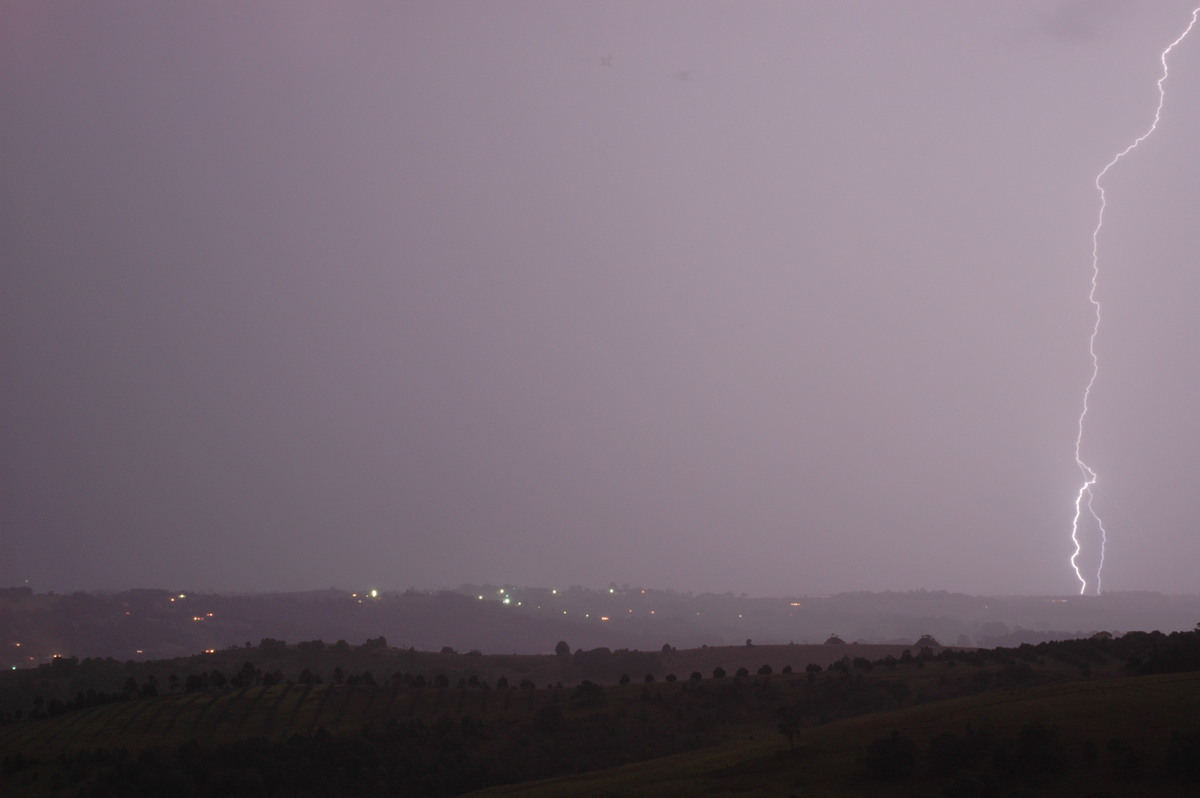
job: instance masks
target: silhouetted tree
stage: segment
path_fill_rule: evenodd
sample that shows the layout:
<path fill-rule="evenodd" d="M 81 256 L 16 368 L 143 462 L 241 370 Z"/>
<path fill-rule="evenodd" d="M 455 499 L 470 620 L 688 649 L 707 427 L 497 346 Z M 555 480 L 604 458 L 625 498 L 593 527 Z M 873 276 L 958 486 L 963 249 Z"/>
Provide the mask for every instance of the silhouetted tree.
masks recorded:
<path fill-rule="evenodd" d="M 571 695 L 572 700 L 583 705 L 595 705 L 603 702 L 605 695 L 603 687 L 589 680 L 584 680 L 575 688 Z"/>
<path fill-rule="evenodd" d="M 778 729 L 780 733 L 787 737 L 789 742 L 789 748 L 794 748 L 794 737 L 801 727 L 801 714 L 799 708 L 795 705 L 781 705 L 777 711 L 779 719 Z"/>

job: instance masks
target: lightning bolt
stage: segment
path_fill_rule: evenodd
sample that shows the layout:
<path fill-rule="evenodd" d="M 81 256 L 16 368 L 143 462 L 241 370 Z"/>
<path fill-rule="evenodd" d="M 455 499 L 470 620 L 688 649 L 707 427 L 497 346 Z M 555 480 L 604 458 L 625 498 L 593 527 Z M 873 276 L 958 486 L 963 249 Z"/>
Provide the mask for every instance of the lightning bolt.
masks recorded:
<path fill-rule="evenodd" d="M 1096 595 L 1101 593 L 1101 580 L 1107 535 L 1100 517 L 1093 506 L 1094 495 L 1093 488 L 1097 481 L 1097 473 L 1081 458 L 1081 449 L 1090 396 L 1099 374 L 1099 363 L 1096 351 L 1096 344 L 1101 322 L 1101 306 L 1096 296 L 1099 278 L 1099 239 L 1103 227 L 1106 195 L 1102 180 L 1113 167 L 1155 132 L 1160 121 L 1165 99 L 1164 84 L 1169 75 L 1168 56 L 1191 32 L 1200 17 L 1200 6 L 1192 11 L 1191 20 L 1182 33 L 1163 50 L 1160 56 L 1163 71 L 1157 83 L 1159 97 L 1152 123 L 1147 130 L 1112 158 L 1096 176 L 1094 183 L 1100 198 L 1098 217 L 1092 238 L 1092 270 L 1089 300 L 1094 309 L 1094 322 L 1089 340 L 1089 352 L 1092 364 L 1091 375 L 1084 391 L 1075 447 L 1075 459 L 1084 479 L 1075 499 L 1071 534 L 1074 550 L 1070 558 L 1070 564 L 1081 585 L 1080 594 L 1086 593 L 1088 583 L 1081 571 L 1077 561 L 1082 549 L 1079 533 L 1080 522 L 1085 509 L 1095 522 L 1100 533 L 1100 556 L 1096 574 Z"/>

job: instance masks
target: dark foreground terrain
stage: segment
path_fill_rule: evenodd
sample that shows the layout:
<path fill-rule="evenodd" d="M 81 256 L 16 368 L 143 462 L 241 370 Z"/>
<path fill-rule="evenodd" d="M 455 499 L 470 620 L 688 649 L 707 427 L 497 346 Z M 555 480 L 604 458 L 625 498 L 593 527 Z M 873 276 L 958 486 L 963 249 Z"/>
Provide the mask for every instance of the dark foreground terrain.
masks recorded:
<path fill-rule="evenodd" d="M 1138 633 L 989 650 L 843 644 L 717 647 L 649 652 L 595 650 L 522 657 L 395 649 L 378 637 L 360 645 L 263 641 L 257 646 L 153 663 L 63 658 L 43 667 L 3 674 L 0 693 L 9 706 L 0 729 L 0 794 L 7 796 L 209 796 L 456 795 L 478 790 L 497 795 L 1194 795 L 1200 787 L 1200 637 L 1200 632 Z"/>

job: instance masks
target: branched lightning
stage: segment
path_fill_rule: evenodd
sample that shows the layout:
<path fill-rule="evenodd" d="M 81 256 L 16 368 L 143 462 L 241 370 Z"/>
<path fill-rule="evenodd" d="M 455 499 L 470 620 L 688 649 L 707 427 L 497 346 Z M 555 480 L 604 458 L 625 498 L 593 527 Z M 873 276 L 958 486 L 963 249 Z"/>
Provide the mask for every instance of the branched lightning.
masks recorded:
<path fill-rule="evenodd" d="M 1091 375 L 1084 391 L 1075 447 L 1075 460 L 1083 475 L 1083 482 L 1076 496 L 1071 538 L 1075 548 L 1069 562 L 1081 584 L 1080 595 L 1086 592 L 1088 583 L 1081 571 L 1077 561 L 1082 549 L 1079 533 L 1079 525 L 1085 507 L 1089 515 L 1094 519 L 1100 534 L 1100 555 L 1096 575 L 1096 594 L 1101 593 L 1101 580 L 1107 536 L 1102 522 L 1093 505 L 1094 494 L 1092 489 L 1097 481 L 1097 473 L 1082 460 L 1081 451 L 1085 421 L 1088 412 L 1090 395 L 1098 377 L 1099 363 L 1096 351 L 1096 344 L 1101 322 L 1101 305 L 1096 296 L 1099 277 L 1099 237 L 1103 227 L 1106 198 L 1103 179 L 1112 167 L 1155 132 L 1160 121 L 1165 99 L 1164 84 L 1169 75 L 1168 56 L 1190 33 L 1200 17 L 1200 6 L 1192 11 L 1191 20 L 1183 32 L 1163 50 L 1160 57 L 1163 72 L 1157 82 L 1159 98 L 1152 123 L 1146 131 L 1111 159 L 1096 176 L 1094 183 L 1100 198 L 1099 211 L 1092 238 L 1092 270 L 1089 300 L 1094 309 L 1094 322 L 1089 340 L 1089 352 L 1092 364 Z"/>

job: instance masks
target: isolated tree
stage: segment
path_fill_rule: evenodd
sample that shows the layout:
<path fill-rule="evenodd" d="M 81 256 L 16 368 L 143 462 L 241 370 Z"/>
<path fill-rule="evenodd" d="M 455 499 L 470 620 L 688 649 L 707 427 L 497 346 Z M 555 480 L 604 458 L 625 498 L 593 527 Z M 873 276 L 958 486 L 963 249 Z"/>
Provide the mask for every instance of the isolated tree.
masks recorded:
<path fill-rule="evenodd" d="M 712 677 L 715 679 L 723 679 L 727 674 L 724 668 L 719 666 L 713 670 Z"/>
<path fill-rule="evenodd" d="M 605 697 L 605 692 L 603 687 L 589 680 L 584 680 L 575 688 L 571 695 L 572 700 L 583 705 L 595 705 L 603 702 Z"/>
<path fill-rule="evenodd" d="M 571 656 L 571 648 L 567 642 L 560 640 L 555 647 L 555 655 L 561 660 L 565 660 Z"/>

